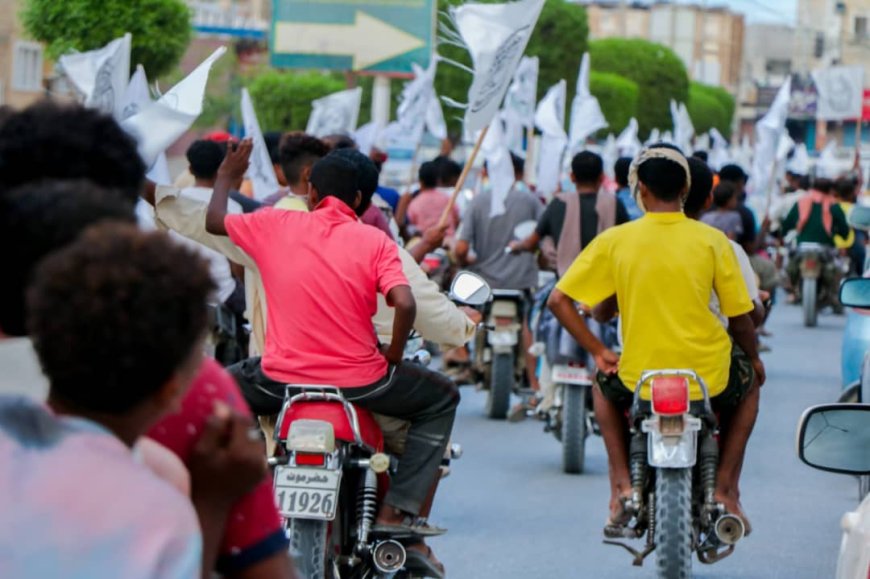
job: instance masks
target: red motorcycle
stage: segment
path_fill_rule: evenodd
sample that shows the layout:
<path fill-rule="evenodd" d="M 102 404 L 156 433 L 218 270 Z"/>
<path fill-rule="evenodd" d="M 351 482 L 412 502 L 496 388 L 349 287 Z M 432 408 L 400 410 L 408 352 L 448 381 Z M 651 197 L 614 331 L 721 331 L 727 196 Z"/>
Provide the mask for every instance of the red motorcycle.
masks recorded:
<path fill-rule="evenodd" d="M 275 499 L 284 518 L 298 575 L 302 579 L 424 578 L 425 574 L 406 565 L 407 553 L 402 543 L 393 538 L 373 535 L 371 531 L 398 460 L 385 453 L 383 434 L 372 413 L 347 401 L 339 388 L 328 386 L 288 385 L 284 403 L 277 421 L 275 436 L 278 443 L 275 456 L 268 460 L 274 468 Z M 452 300 L 474 307 L 487 302 L 492 295 L 489 286 L 478 276 L 464 272 L 456 276 L 449 294 Z M 414 356 L 412 361 L 426 365 L 430 358 L 425 351 Z M 459 457 L 461 450 L 453 445 L 444 461 Z"/>

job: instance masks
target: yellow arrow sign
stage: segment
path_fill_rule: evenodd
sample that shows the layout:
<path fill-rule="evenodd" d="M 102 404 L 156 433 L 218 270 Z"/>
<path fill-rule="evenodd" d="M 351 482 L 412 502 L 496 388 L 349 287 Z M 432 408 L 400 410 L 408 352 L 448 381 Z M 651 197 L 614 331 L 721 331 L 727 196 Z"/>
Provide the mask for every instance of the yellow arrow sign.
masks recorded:
<path fill-rule="evenodd" d="M 425 46 L 425 42 L 421 39 L 361 11 L 355 13 L 355 22 L 351 24 L 283 22 L 275 23 L 274 53 L 339 56 L 351 56 L 353 60 L 352 70 L 364 69 L 408 52 Z"/>

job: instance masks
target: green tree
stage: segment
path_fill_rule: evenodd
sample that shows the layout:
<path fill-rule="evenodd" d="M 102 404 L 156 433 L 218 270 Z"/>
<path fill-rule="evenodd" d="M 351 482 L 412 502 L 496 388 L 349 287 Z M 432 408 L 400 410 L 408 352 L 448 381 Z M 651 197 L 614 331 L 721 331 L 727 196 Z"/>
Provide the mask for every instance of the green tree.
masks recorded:
<path fill-rule="evenodd" d="M 275 131 L 304 130 L 312 108 L 312 101 L 332 93 L 346 89 L 345 81 L 333 75 L 314 72 L 302 73 L 265 70 L 246 82 L 256 109 L 259 122 L 263 131 Z"/>
<path fill-rule="evenodd" d="M 71 50 L 86 51 L 99 48 L 128 32 L 132 34 L 132 46 L 131 67 L 142 64 L 150 78 L 155 79 L 169 73 L 181 59 L 191 39 L 190 11 L 183 0 L 26 0 L 21 16 L 26 30 L 31 37 L 46 44 L 48 55 L 54 59 Z"/>
<path fill-rule="evenodd" d="M 684 65 L 674 52 L 662 45 L 639 39 L 612 38 L 593 41 L 590 45 L 591 65 L 594 70 L 618 74 L 635 82 L 642 96 L 638 102 L 637 115 L 641 136 L 646 136 L 654 128 L 665 130 L 672 128 L 669 104 L 672 99 L 678 102 L 686 102 L 689 95 L 689 79 Z"/>
<path fill-rule="evenodd" d="M 719 130 L 727 139 L 730 135 L 730 119 L 724 106 L 702 86 L 692 82 L 687 108 L 697 135 L 705 133 L 712 128 Z"/>
<path fill-rule="evenodd" d="M 568 81 L 568 103 L 570 103 L 575 91 L 576 78 L 583 53 L 587 50 L 588 26 L 586 11 L 582 6 L 563 0 L 547 0 L 526 50 L 526 55 L 538 57 L 540 62 L 538 89 L 538 98 L 542 97 L 549 88 L 563 78 Z M 447 96 L 459 102 L 466 102 L 468 90 L 472 79 L 471 74 L 443 62 L 439 67 L 436 77 L 436 90 L 440 96 Z M 450 45 L 442 45 L 437 49 L 443 56 L 471 67 L 471 61 L 466 50 Z M 445 108 L 445 115 L 451 132 L 458 133 L 461 129 L 461 123 L 456 117 L 462 117 L 461 111 Z M 439 11 L 446 11 L 450 6 L 461 4 L 464 0 L 438 0 Z M 491 3 L 497 0 L 482 0 Z"/>
<path fill-rule="evenodd" d="M 723 88 L 704 84 L 696 82 L 692 82 L 690 88 L 690 100 L 697 94 L 703 94 L 715 99 L 724 109 L 727 120 L 726 124 L 728 129 L 727 132 L 716 126 L 726 138 L 729 138 L 731 125 L 736 111 L 736 100 L 733 95 Z"/>
<path fill-rule="evenodd" d="M 638 105 L 639 89 L 637 83 L 616 74 L 591 71 L 590 78 L 590 91 L 598 100 L 609 126 L 607 131 L 619 134 L 627 126 L 630 120 L 636 113 Z"/>

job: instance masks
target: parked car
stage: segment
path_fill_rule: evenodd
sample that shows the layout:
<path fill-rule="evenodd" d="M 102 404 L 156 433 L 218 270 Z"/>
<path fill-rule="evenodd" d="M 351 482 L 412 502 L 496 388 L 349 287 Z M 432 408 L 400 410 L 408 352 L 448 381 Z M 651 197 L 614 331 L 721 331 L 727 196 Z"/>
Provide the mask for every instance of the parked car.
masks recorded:
<path fill-rule="evenodd" d="M 843 534 L 835 579 L 867 579 L 870 575 L 870 496 L 867 492 L 866 481 L 870 480 L 870 404 L 828 404 L 809 408 L 801 418 L 798 431 L 798 451 L 800 459 L 811 467 L 826 471 L 860 476 L 864 482 L 862 486 L 863 500 L 856 510 L 845 514 L 841 523 Z"/>
<path fill-rule="evenodd" d="M 862 284 L 870 284 L 870 279 L 864 280 L 847 280 L 841 289 L 841 303 L 847 307 L 847 320 L 844 332 L 841 354 L 841 374 L 843 391 L 839 402 L 870 402 L 870 338 L 870 308 L 870 288 L 863 290 L 858 286 Z M 856 229 L 870 231 L 870 206 L 856 205 L 849 214 L 850 225 Z M 870 277 L 870 267 L 865 263 L 864 270 L 865 279 Z M 848 302 L 843 302 L 843 289 L 849 292 L 847 298 Z"/>

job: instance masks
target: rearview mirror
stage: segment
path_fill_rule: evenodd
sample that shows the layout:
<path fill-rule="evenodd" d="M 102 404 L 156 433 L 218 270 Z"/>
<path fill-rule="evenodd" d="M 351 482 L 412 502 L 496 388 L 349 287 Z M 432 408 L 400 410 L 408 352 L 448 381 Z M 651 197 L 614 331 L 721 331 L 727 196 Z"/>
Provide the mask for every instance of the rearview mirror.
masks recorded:
<path fill-rule="evenodd" d="M 808 465 L 821 470 L 839 473 L 861 475 L 870 474 L 870 405 L 862 404 L 829 404 L 809 408 L 803 415 L 799 424 L 798 451 L 800 459 Z"/>
<path fill-rule="evenodd" d="M 854 205 L 849 214 L 848 219 L 849 225 L 856 229 L 866 231 L 870 230 L 870 207 L 861 205 Z"/>
<path fill-rule="evenodd" d="M 848 307 L 865 308 L 870 308 L 870 278 L 853 278 L 845 280 L 841 285 L 840 290 L 840 300 L 841 304 Z"/>
<path fill-rule="evenodd" d="M 529 237 L 535 231 L 537 226 L 537 222 L 533 220 L 524 221 L 515 226 L 513 233 L 515 239 L 519 240 L 523 240 Z"/>
<path fill-rule="evenodd" d="M 450 299 L 465 305 L 476 307 L 486 304 L 492 298 L 492 292 L 490 286 L 479 276 L 471 272 L 463 271 L 455 275 L 449 294 Z"/>

